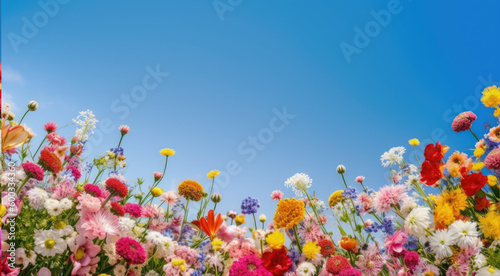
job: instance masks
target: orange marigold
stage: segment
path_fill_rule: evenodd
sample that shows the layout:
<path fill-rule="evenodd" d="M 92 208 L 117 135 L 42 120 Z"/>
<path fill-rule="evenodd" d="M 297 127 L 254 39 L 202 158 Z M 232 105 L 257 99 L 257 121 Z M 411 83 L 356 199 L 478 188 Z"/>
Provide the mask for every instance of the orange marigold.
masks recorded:
<path fill-rule="evenodd" d="M 45 149 L 43 149 L 40 154 L 40 158 L 39 163 L 45 170 L 48 170 L 55 174 L 57 174 L 61 171 L 62 167 L 62 164 L 60 160 L 56 154 Z"/>
<path fill-rule="evenodd" d="M 457 188 L 457 189 L 450 191 L 442 193 L 444 194 L 439 195 L 436 201 L 435 200 L 436 205 L 443 206 L 446 204 L 451 208 L 454 216 L 459 216 L 463 210 L 464 210 L 469 207 L 469 204 L 467 200 L 468 198 L 467 196 L 461 188 Z"/>
<path fill-rule="evenodd" d="M 446 229 L 448 225 L 452 224 L 455 220 L 455 217 L 454 217 L 452 208 L 446 203 L 445 203 L 441 205 L 436 205 L 436 207 L 434 211 L 434 215 L 435 229 L 437 230 L 442 229 Z"/>
<path fill-rule="evenodd" d="M 202 185 L 197 182 L 193 180 L 186 180 L 179 184 L 178 188 L 178 192 L 180 196 L 182 196 L 188 200 L 199 201 L 202 199 L 203 195 L 203 189 Z"/>
<path fill-rule="evenodd" d="M 299 222 L 303 220 L 305 212 L 305 205 L 303 201 L 297 200 L 294 198 L 290 199 L 284 199 L 280 200 L 275 211 L 274 222 L 276 228 L 284 228 L 289 229 L 299 224 Z"/>

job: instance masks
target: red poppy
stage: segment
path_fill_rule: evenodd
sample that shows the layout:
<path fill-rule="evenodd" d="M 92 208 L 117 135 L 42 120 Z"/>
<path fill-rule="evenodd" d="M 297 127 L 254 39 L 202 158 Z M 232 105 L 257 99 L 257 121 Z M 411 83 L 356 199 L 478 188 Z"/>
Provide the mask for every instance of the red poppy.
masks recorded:
<path fill-rule="evenodd" d="M 461 186 L 464 191 L 466 195 L 470 197 L 475 195 L 478 191 L 482 189 L 488 181 L 488 177 L 482 174 L 482 172 L 477 172 L 479 173 L 474 173 L 467 175 L 463 175 L 461 181 Z"/>
<path fill-rule="evenodd" d="M 476 195 L 475 198 L 476 203 L 475 208 L 478 211 L 480 211 L 490 206 L 490 201 L 487 199 L 486 194 L 485 195 L 484 192 L 482 197 L 480 197 Z"/>
<path fill-rule="evenodd" d="M 428 160 L 437 162 L 441 161 L 444 157 L 444 153 L 448 152 L 449 147 L 440 144 L 440 142 L 437 142 L 436 145 L 430 144 L 427 145 L 424 152 L 425 159 Z"/>
<path fill-rule="evenodd" d="M 213 210 L 210 210 L 208 213 L 207 218 L 203 217 L 199 220 L 200 228 L 204 231 L 206 235 L 210 237 L 211 241 L 214 238 L 218 231 L 224 220 L 222 218 L 221 214 L 218 214 L 216 218 L 215 217 Z"/>
<path fill-rule="evenodd" d="M 262 259 L 264 268 L 270 272 L 275 276 L 284 275 L 289 269 L 292 263 L 291 258 L 287 254 L 287 250 L 284 246 L 280 249 L 274 249 L 271 251 L 264 252 L 261 259 Z"/>
<path fill-rule="evenodd" d="M 426 185 L 431 186 L 433 185 L 443 177 L 443 173 L 440 164 L 434 161 L 427 160 L 422 163 L 420 181 Z"/>

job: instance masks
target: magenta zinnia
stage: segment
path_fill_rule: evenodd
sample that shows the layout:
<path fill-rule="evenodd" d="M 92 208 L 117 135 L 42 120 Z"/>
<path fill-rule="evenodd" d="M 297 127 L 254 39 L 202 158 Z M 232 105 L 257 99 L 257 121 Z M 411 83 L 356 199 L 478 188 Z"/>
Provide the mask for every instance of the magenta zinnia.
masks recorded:
<path fill-rule="evenodd" d="M 273 275 L 262 266 L 262 260 L 254 255 L 246 255 L 241 258 L 237 261 L 232 264 L 229 272 L 229 276 L 241 276 L 239 275 L 248 276 L 271 276 Z"/>
<path fill-rule="evenodd" d="M 115 243 L 116 249 L 116 253 L 124 259 L 129 265 L 136 264 L 143 264 L 146 260 L 146 253 L 144 249 L 140 243 L 133 239 L 129 237 L 122 237 Z"/>
<path fill-rule="evenodd" d="M 44 171 L 41 167 L 36 164 L 32 163 L 28 161 L 28 162 L 23 163 L 22 166 L 27 176 L 31 177 L 39 181 L 42 181 L 44 177 Z"/>

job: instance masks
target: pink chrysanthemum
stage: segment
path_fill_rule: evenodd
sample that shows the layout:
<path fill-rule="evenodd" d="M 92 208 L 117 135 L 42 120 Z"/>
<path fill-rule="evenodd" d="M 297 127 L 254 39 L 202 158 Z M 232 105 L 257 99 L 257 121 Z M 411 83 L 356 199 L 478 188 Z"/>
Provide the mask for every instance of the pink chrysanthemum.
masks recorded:
<path fill-rule="evenodd" d="M 383 260 L 380 254 L 379 248 L 375 245 L 368 245 L 367 250 L 362 250 L 355 264 L 356 267 L 361 271 L 363 275 L 370 276 L 377 276 L 382 270 L 384 265 Z"/>
<path fill-rule="evenodd" d="M 399 203 L 399 202 L 408 195 L 404 192 L 406 187 L 403 185 L 392 185 L 390 186 L 386 186 L 380 189 L 375 195 L 373 199 L 373 205 L 374 210 L 378 213 L 389 213 L 391 210 L 391 206 Z"/>
<path fill-rule="evenodd" d="M 66 168 L 67 170 L 71 170 L 71 172 L 73 176 L 76 179 L 74 180 L 78 180 L 81 176 L 81 174 L 79 170 L 74 166 L 67 166 Z"/>
<path fill-rule="evenodd" d="M 84 231 L 84 235 L 92 239 L 96 237 L 102 240 L 108 235 L 118 235 L 118 225 L 119 221 L 118 217 L 106 210 L 102 209 L 96 212 L 84 212 L 80 220 L 82 224 L 78 226 Z"/>
<path fill-rule="evenodd" d="M 124 259 L 129 265 L 138 264 L 143 264 L 146 260 L 147 255 L 144 249 L 140 243 L 133 239 L 129 237 L 122 237 L 115 243 L 116 253 Z"/>
<path fill-rule="evenodd" d="M 69 179 L 65 179 L 62 183 L 58 184 L 52 189 L 52 193 L 51 198 L 60 200 L 64 198 L 73 196 L 77 191 L 74 187 L 74 183 L 73 180 Z"/>
<path fill-rule="evenodd" d="M 119 127 L 119 131 L 120 131 L 122 135 L 124 135 L 128 133 L 129 133 L 130 129 L 130 127 L 126 125 L 122 125 Z"/>
<path fill-rule="evenodd" d="M 61 136 L 55 132 L 52 132 L 46 135 L 47 139 L 48 140 L 54 145 L 61 146 L 67 143 L 66 139 L 62 136 Z"/>
<path fill-rule="evenodd" d="M 415 267 L 419 265 L 420 259 L 420 257 L 418 253 L 414 252 L 409 252 L 405 254 L 404 258 L 404 262 L 407 268 L 411 270 L 415 269 Z"/>
<path fill-rule="evenodd" d="M 84 185 L 84 190 L 88 193 L 96 197 L 102 197 L 102 192 L 100 188 L 96 185 L 90 183 L 86 183 L 88 184 Z"/>
<path fill-rule="evenodd" d="M 241 275 L 246 276 L 272 276 L 272 274 L 263 267 L 262 264 L 263 263 L 261 259 L 253 255 L 244 256 L 237 261 L 232 264 L 229 272 L 229 276 L 237 276 Z"/>
<path fill-rule="evenodd" d="M 348 268 L 350 269 L 345 269 L 340 272 L 339 276 L 362 276 L 361 272 L 357 269 L 353 268 Z"/>
<path fill-rule="evenodd" d="M 142 213 L 142 206 L 137 204 L 131 203 L 126 203 L 124 206 L 125 211 L 131 216 L 135 218 L 137 218 L 141 217 Z"/>
<path fill-rule="evenodd" d="M 298 234 L 303 238 L 308 241 L 319 241 L 321 236 L 322 236 L 322 232 L 320 227 L 316 222 L 315 220 L 310 217 L 305 217 L 303 222 L 299 225 L 298 230 Z"/>
<path fill-rule="evenodd" d="M 365 177 L 363 176 L 357 176 L 355 179 L 356 182 L 361 183 L 364 181 Z"/>
<path fill-rule="evenodd" d="M 489 170 L 499 170 L 500 168 L 500 148 L 493 149 L 486 157 L 484 161 L 484 162 L 486 166 Z"/>
<path fill-rule="evenodd" d="M 56 123 L 52 122 L 47 122 L 44 126 L 45 131 L 48 131 L 46 132 L 51 133 L 57 130 L 58 127 Z"/>
<path fill-rule="evenodd" d="M 169 191 L 164 193 L 160 196 L 160 200 L 165 201 L 168 205 L 172 205 L 178 202 L 179 198 L 179 196 L 173 191 Z"/>
<path fill-rule="evenodd" d="M 28 161 L 28 162 L 23 163 L 22 166 L 27 176 L 31 177 L 39 181 L 42 181 L 44 177 L 44 171 L 41 167 L 36 164 L 32 163 Z"/>
<path fill-rule="evenodd" d="M 79 203 L 76 208 L 81 211 L 84 212 L 97 212 L 101 207 L 101 200 L 87 193 L 80 193 L 77 198 L 79 202 Z"/>
<path fill-rule="evenodd" d="M 284 195 L 284 193 L 283 192 L 279 190 L 276 190 L 272 192 L 271 195 L 272 200 L 278 200 L 278 201 L 282 199 Z"/>
<path fill-rule="evenodd" d="M 174 252 L 175 256 L 184 260 L 185 260 L 187 266 L 190 266 L 196 263 L 198 255 L 198 252 L 194 249 L 189 248 L 191 247 L 184 246 L 180 246 L 176 248 Z"/>
<path fill-rule="evenodd" d="M 459 132 L 469 130 L 472 124 L 477 118 L 477 117 L 474 113 L 470 111 L 466 111 L 461 113 L 455 117 L 453 121 L 451 126 L 452 128 L 455 132 Z"/>

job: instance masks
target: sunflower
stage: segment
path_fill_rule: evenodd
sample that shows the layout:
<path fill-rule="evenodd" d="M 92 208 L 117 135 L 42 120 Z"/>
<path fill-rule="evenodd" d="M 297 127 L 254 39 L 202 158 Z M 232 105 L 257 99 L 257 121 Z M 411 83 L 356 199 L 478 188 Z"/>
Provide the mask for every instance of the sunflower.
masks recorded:
<path fill-rule="evenodd" d="M 202 199 L 203 195 L 203 189 L 202 185 L 197 182 L 193 180 L 186 180 L 179 184 L 178 188 L 178 192 L 180 196 L 182 196 L 188 200 L 199 201 Z"/>
<path fill-rule="evenodd" d="M 305 212 L 305 205 L 303 201 L 297 200 L 294 198 L 290 199 L 283 199 L 278 202 L 277 208 L 275 212 L 274 221 L 276 228 L 284 228 L 289 229 L 299 224 L 299 222 L 303 220 Z"/>

